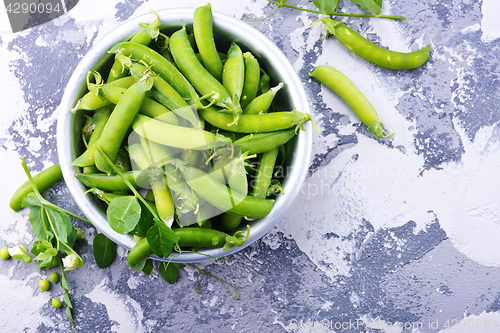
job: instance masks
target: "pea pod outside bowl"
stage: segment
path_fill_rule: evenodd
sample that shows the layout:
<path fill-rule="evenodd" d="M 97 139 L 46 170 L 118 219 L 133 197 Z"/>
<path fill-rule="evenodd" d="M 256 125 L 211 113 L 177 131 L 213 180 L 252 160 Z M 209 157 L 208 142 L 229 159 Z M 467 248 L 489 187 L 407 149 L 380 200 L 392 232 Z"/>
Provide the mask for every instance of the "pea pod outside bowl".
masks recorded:
<path fill-rule="evenodd" d="M 93 46 L 80 62 L 71 76 L 60 104 L 57 129 L 57 143 L 59 160 L 64 178 L 71 195 L 80 209 L 96 228 L 117 244 L 129 250 L 135 245 L 133 236 L 116 233 L 108 223 L 104 207 L 98 199 L 91 195 L 85 195 L 87 189 L 74 175 L 76 168 L 70 164 L 82 151 L 80 131 L 85 121 L 84 112 L 72 113 L 72 109 L 87 91 L 86 79 L 89 71 L 98 70 L 107 73 L 115 56 L 107 53 L 116 43 L 127 40 L 140 29 L 139 23 L 154 21 L 154 14 L 150 13 L 129 20 L 110 32 Z M 278 104 L 283 110 L 296 110 L 306 113 L 310 113 L 308 100 L 300 79 L 284 54 L 270 39 L 245 22 L 229 16 L 213 12 L 213 26 L 215 43 L 223 49 L 228 49 L 232 42 L 236 42 L 243 49 L 251 52 L 259 61 L 261 66 L 276 84 L 283 82 L 285 86 L 280 93 Z M 310 122 L 304 125 L 305 131 L 301 131 L 287 145 L 287 159 L 285 163 L 286 175 L 282 183 L 284 193 L 277 196 L 271 213 L 264 217 L 248 223 L 251 228 L 249 238 L 242 247 L 236 247 L 226 252 L 222 248 L 202 250 L 199 251 L 214 258 L 237 252 L 258 240 L 280 221 L 299 194 L 310 164 L 312 151 L 312 126 Z M 192 29 L 194 9 L 168 9 L 156 11 L 161 22 L 161 31 L 170 34 L 183 26 Z M 181 262 L 186 263 L 204 261 L 208 257 L 194 253 L 183 253 L 172 258 L 172 262 Z M 154 260 L 169 260 L 169 259 L 152 256 Z"/>

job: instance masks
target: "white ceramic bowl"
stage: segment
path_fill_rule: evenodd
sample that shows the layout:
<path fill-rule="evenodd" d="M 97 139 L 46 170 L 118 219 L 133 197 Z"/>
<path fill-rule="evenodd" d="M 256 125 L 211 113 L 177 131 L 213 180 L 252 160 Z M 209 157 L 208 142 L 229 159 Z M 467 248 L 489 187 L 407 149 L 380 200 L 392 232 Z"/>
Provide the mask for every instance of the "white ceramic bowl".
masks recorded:
<path fill-rule="evenodd" d="M 132 19 L 119 26 L 94 45 L 77 66 L 69 81 L 60 105 L 57 132 L 57 143 L 59 159 L 65 181 L 73 198 L 78 206 L 97 229 L 119 245 L 129 250 L 136 244 L 131 236 L 116 233 L 108 224 L 102 203 L 92 195 L 83 195 L 87 189 L 74 175 L 76 168 L 71 166 L 72 161 L 82 153 L 80 132 L 84 121 L 84 112 L 71 113 L 71 109 L 87 91 L 86 80 L 88 71 L 95 70 L 106 73 L 114 57 L 106 52 L 117 42 L 128 40 L 139 28 L 139 22 L 152 22 L 154 18 L 153 14 L 146 14 Z M 279 106 L 284 110 L 296 110 L 310 114 L 308 100 L 300 79 L 284 54 L 274 43 L 261 33 L 243 21 L 214 12 L 213 16 L 214 34 L 218 48 L 228 50 L 231 41 L 237 42 L 244 52 L 248 50 L 258 59 L 261 66 L 270 76 L 272 86 L 282 81 L 285 86 L 279 93 Z M 310 164 L 312 147 L 312 126 L 308 122 L 305 126 L 307 132 L 302 131 L 287 144 L 286 176 L 283 182 L 284 194 L 277 197 L 271 213 L 267 217 L 250 222 L 251 232 L 249 238 L 243 247 L 236 247 L 228 251 L 220 249 L 209 249 L 200 251 L 214 257 L 218 257 L 236 252 L 256 241 L 269 231 L 285 214 L 299 193 Z M 169 34 L 183 26 L 191 27 L 194 9 L 169 9 L 157 11 L 162 23 L 161 30 Z M 173 262 L 194 262 L 206 260 L 205 256 L 193 253 L 184 253 L 173 258 Z"/>

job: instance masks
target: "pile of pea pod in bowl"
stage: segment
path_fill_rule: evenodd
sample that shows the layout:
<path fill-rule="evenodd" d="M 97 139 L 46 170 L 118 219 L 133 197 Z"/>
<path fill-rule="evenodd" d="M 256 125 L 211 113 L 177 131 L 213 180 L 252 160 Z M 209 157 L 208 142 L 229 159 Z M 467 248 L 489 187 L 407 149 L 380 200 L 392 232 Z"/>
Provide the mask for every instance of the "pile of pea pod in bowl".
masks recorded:
<path fill-rule="evenodd" d="M 84 56 L 71 77 L 61 103 L 58 124 L 58 152 L 63 175 L 72 196 L 81 210 L 100 232 L 119 245 L 130 251 L 128 259 L 131 268 L 149 258 L 187 263 L 216 258 L 236 252 L 262 237 L 281 219 L 299 193 L 310 163 L 312 143 L 312 125 L 307 98 L 299 78 L 285 56 L 273 42 L 243 21 L 213 12 L 208 4 L 196 9 L 159 10 L 128 21 L 105 36 Z"/>

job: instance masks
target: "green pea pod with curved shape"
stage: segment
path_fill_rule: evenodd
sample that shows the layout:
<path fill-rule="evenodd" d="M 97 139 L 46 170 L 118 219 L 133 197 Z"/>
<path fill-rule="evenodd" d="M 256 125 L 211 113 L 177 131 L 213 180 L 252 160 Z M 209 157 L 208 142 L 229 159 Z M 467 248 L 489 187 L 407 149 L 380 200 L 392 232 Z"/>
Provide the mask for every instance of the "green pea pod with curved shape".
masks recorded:
<path fill-rule="evenodd" d="M 395 134 L 383 135 L 383 124 L 379 121 L 379 117 L 372 105 L 362 93 L 344 74 L 330 66 L 324 65 L 320 65 L 313 70 L 310 74 L 310 76 L 316 79 L 338 94 L 350 107 L 363 124 L 365 124 L 370 132 L 376 135 L 377 138 L 386 138 Z"/>
<path fill-rule="evenodd" d="M 333 34 L 344 46 L 357 55 L 370 62 L 381 67 L 396 70 L 404 70 L 417 68 L 421 66 L 428 60 L 430 53 L 430 47 L 428 45 L 416 51 L 408 53 L 397 52 L 388 50 L 373 43 L 363 37 L 352 29 L 344 25 L 342 22 L 333 20 L 327 16 L 314 22 L 313 27 L 317 22 L 321 22 L 326 26 L 327 32 Z"/>

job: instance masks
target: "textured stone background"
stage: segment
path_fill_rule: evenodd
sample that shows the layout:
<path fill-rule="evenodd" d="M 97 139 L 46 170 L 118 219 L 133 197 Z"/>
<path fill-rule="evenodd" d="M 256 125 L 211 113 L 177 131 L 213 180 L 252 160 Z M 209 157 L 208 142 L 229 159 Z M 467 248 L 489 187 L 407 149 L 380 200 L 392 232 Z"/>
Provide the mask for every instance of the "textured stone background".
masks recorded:
<path fill-rule="evenodd" d="M 248 22 L 273 40 L 282 49 L 304 82 L 314 117 L 323 131 L 314 134 L 314 152 L 310 173 L 293 208 L 269 234 L 236 255 L 226 267 L 205 263 L 199 266 L 241 288 L 241 300 L 233 300 L 232 288 L 210 277 L 203 277 L 200 294 L 195 291 L 200 275 L 194 268 L 183 269 L 175 286 L 166 284 L 156 271 L 149 277 L 127 269 L 125 250 L 119 250 L 119 258 L 107 269 L 99 269 L 93 260 L 91 242 L 96 229 L 76 220 L 76 225 L 84 230 L 86 240 L 76 246 L 86 265 L 68 274 L 74 306 L 75 327 L 78 332 L 398 332 L 500 332 L 500 238 L 499 110 L 500 7 L 494 0 L 426 1 L 384 1 L 384 13 L 405 16 L 409 20 L 400 22 L 376 19 L 345 19 L 346 23 L 374 42 L 398 51 L 411 51 L 430 43 L 432 54 L 427 64 L 417 70 L 397 72 L 378 68 L 355 56 L 333 39 L 322 39 L 322 26 L 309 27 L 319 16 L 283 8 L 264 22 Z M 56 125 L 58 106 L 68 79 L 81 58 L 93 44 L 124 21 L 153 9 L 200 6 L 200 1 L 104 1 L 80 1 L 67 15 L 22 33 L 0 35 L 0 95 L 2 100 L 0 126 L 0 172 L 2 176 L 0 244 L 33 243 L 27 212 L 13 213 L 8 206 L 11 194 L 26 179 L 19 160 L 23 156 L 33 172 L 57 162 Z M 51 308 L 50 297 L 63 294 L 59 286 L 39 295 L 38 282 L 45 271 L 36 272 L 36 265 L 12 260 L 0 262 L 0 332 L 68 332 L 65 312 Z M 319 63 L 334 66 L 354 81 L 376 108 L 387 129 L 397 134 L 388 140 L 376 140 L 337 96 L 310 79 L 308 73 Z M 265 0 L 212 0 L 213 10 L 235 17 L 264 18 L 275 9 Z M 79 212 L 62 181 L 47 192 L 47 197 L 70 211 Z M 342 12 L 363 12 L 349 1 L 339 1 Z M 289 0 L 289 4 L 313 7 L 310 2 Z"/>

